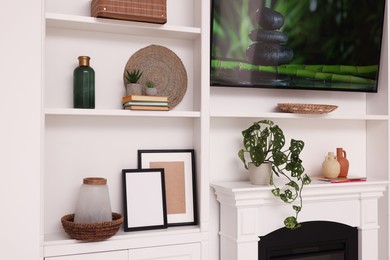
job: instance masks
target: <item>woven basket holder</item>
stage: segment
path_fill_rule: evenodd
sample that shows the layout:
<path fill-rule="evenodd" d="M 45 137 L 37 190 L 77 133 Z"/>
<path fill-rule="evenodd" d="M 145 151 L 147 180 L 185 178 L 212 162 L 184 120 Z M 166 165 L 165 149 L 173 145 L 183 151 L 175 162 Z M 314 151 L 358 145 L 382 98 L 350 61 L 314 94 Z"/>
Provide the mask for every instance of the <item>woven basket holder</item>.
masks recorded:
<path fill-rule="evenodd" d="M 121 214 L 112 212 L 112 222 L 88 223 L 80 223 L 74 222 L 74 214 L 69 214 L 62 217 L 61 220 L 62 225 L 65 231 L 71 238 L 84 241 L 92 242 L 97 241 L 101 241 L 107 239 L 111 237 L 117 233 L 120 227 L 123 222 L 123 217 Z"/>

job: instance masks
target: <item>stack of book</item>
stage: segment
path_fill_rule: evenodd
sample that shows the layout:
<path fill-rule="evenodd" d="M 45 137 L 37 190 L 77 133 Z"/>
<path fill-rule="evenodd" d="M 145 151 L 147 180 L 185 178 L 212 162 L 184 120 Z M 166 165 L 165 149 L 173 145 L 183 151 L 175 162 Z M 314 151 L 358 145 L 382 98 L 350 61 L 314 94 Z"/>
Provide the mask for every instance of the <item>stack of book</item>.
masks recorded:
<path fill-rule="evenodd" d="M 137 95 L 129 95 L 122 98 L 122 102 L 124 110 L 154 110 L 167 111 L 169 110 L 168 97 L 166 96 L 157 96 Z"/>

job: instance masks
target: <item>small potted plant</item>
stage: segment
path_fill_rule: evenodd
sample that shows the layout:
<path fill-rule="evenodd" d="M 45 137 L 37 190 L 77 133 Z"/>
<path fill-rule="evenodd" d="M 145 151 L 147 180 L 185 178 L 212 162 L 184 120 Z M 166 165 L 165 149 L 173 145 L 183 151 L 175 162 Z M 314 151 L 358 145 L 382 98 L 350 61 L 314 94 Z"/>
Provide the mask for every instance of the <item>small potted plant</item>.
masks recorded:
<path fill-rule="evenodd" d="M 269 185 L 273 186 L 272 194 L 280 199 L 284 202 L 292 205 L 295 215 L 287 217 L 284 221 L 284 224 L 287 228 L 294 229 L 300 226 L 297 219 L 298 215 L 302 208 L 302 190 L 304 186 L 310 184 L 311 180 L 304 172 L 304 169 L 300 155 L 304 147 L 304 141 L 291 139 L 290 144 L 288 148 L 284 148 L 285 144 L 285 137 L 282 130 L 270 120 L 261 120 L 252 124 L 248 129 L 242 131 L 244 148 L 239 150 L 238 155 L 241 160 L 244 164 L 245 169 L 253 170 L 265 164 L 269 165 L 270 174 L 268 180 Z M 279 181 L 275 184 L 274 177 L 287 180 L 280 188 Z"/>
<path fill-rule="evenodd" d="M 146 85 L 146 87 L 145 91 L 146 95 L 152 96 L 156 96 L 157 94 L 157 89 L 155 87 L 155 83 L 152 81 L 147 81 L 145 85 Z"/>
<path fill-rule="evenodd" d="M 138 83 L 143 73 L 139 70 L 134 70 L 130 72 L 127 69 L 125 77 L 127 82 L 126 87 L 126 91 L 127 95 L 141 95 L 142 93 L 142 88 L 141 84 Z"/>

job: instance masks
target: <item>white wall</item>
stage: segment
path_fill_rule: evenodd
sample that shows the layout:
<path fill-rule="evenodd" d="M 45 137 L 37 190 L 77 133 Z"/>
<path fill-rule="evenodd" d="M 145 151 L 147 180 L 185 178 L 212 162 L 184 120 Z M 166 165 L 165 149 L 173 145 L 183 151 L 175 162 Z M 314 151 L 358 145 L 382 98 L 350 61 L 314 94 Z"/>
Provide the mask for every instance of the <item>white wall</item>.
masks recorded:
<path fill-rule="evenodd" d="M 41 153 L 40 149 L 41 141 L 41 91 L 42 73 L 41 69 L 42 45 L 42 0 L 22 0 L 20 1 L 9 1 L 3 6 L 3 11 L 0 17 L 0 30 L 1 36 L 0 47 L 0 73 L 1 77 L 0 114 L 1 123 L 0 138 L 0 174 L 1 178 L 0 185 L 0 203 L 1 207 L 0 216 L 1 235 L 0 240 L 0 259 L 16 260 L 27 259 L 40 259 L 40 191 Z"/>

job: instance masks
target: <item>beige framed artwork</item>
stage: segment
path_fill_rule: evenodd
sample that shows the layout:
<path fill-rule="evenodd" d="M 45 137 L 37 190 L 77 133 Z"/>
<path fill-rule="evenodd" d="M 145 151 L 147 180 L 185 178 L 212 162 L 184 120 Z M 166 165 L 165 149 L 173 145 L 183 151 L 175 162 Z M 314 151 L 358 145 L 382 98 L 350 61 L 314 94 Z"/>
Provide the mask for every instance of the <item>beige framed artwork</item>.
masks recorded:
<path fill-rule="evenodd" d="M 197 221 L 195 183 L 195 158 L 193 149 L 173 149 L 171 150 L 138 150 L 138 167 L 141 169 L 156 168 L 160 168 L 164 169 L 165 177 L 165 185 L 167 212 L 168 226 L 191 225 L 196 225 Z"/>

